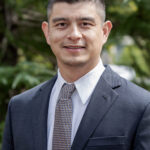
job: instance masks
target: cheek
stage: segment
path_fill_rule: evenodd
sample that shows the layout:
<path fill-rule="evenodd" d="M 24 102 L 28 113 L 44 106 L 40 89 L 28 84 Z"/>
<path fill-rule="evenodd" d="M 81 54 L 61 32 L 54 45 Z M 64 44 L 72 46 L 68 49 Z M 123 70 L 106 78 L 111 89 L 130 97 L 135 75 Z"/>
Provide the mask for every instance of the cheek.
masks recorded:
<path fill-rule="evenodd" d="M 103 36 L 103 32 L 100 30 L 92 30 L 86 33 L 86 31 L 84 34 L 87 38 L 93 42 L 96 41 L 100 41 L 101 40 Z M 97 42 L 97 44 L 98 44 L 98 43 Z"/>
<path fill-rule="evenodd" d="M 100 49 L 102 47 L 103 43 L 103 38 L 102 34 L 96 33 L 91 33 L 86 39 L 88 40 L 86 40 L 88 45 L 96 49 Z"/>
<path fill-rule="evenodd" d="M 65 33 L 60 31 L 61 32 L 56 31 L 58 32 L 51 32 L 50 37 L 51 44 L 61 42 L 65 37 Z"/>

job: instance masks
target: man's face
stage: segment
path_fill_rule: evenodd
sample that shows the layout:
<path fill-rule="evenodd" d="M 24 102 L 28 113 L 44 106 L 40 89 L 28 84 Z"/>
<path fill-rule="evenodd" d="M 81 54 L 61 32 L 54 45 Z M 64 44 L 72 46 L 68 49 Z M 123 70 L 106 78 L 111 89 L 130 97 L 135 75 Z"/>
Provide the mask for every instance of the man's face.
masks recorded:
<path fill-rule="evenodd" d="M 112 26 L 110 21 L 103 23 L 98 11 L 97 12 L 97 8 L 94 3 L 90 2 L 80 2 L 72 4 L 70 4 L 63 2 L 59 2 L 61 3 L 55 3 L 53 6 L 49 20 L 49 24 L 45 22 L 43 22 L 42 27 L 44 33 L 48 44 L 50 45 L 52 50 L 56 57 L 58 65 L 58 67 L 65 66 L 80 67 L 85 66 L 89 66 L 87 67 L 92 68 L 98 63 L 100 56 L 101 50 L 103 45 L 106 41 Z"/>

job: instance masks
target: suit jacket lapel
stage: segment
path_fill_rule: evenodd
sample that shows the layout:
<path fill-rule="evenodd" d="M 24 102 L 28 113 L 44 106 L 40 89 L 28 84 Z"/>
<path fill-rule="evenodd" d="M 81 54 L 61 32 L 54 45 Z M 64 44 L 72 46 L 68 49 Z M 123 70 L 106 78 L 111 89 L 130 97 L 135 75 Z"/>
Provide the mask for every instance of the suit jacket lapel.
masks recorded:
<path fill-rule="evenodd" d="M 40 89 L 38 93 L 34 98 L 34 106 L 32 116 L 33 116 L 32 121 L 33 135 L 34 139 L 33 140 L 35 148 L 35 150 L 47 150 L 47 119 L 48 109 L 50 94 L 54 84 L 56 80 L 56 77 L 55 77 L 50 81 L 49 81 L 43 85 Z"/>
<path fill-rule="evenodd" d="M 108 111 L 115 101 L 118 96 L 118 95 L 113 89 L 120 86 L 121 84 L 118 79 L 118 77 L 114 72 L 113 73 L 109 67 L 107 67 L 104 72 L 99 81 L 91 97 L 90 103 L 89 104 L 83 117 L 77 132 L 73 143 L 72 146 L 71 150 L 79 150 L 83 149 L 89 137 L 91 136 L 98 124 L 100 124 L 103 119 Z"/>

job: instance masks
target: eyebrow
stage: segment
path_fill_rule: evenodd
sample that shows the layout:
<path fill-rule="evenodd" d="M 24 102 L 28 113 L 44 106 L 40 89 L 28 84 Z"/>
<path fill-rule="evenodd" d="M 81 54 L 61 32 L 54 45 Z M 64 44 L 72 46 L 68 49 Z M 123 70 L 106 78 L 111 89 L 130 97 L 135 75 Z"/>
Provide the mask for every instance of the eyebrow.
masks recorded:
<path fill-rule="evenodd" d="M 53 18 L 52 21 L 54 23 L 61 21 L 66 21 L 70 19 L 61 17 L 59 18 L 58 16 L 57 18 Z"/>
<path fill-rule="evenodd" d="M 90 21 L 95 23 L 95 19 L 91 17 L 81 17 L 77 18 L 77 20 L 86 21 Z M 68 21 L 69 19 L 70 18 L 57 17 L 55 18 L 53 18 L 52 21 L 54 23 L 61 21 Z"/>
<path fill-rule="evenodd" d="M 95 23 L 95 19 L 91 17 L 81 17 L 77 19 L 79 20 L 86 21 L 90 21 Z"/>

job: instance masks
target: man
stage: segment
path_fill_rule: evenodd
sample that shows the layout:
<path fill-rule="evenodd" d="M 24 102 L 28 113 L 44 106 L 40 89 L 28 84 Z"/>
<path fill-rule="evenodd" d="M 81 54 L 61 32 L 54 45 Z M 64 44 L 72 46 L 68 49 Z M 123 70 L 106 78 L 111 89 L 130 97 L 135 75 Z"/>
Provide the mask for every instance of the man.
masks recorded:
<path fill-rule="evenodd" d="M 42 84 L 34 88 L 12 98 L 9 105 L 3 141 L 3 150 L 88 150 L 150 150 L 150 93 L 122 78 L 111 70 L 109 66 L 104 67 L 100 58 L 100 54 L 104 43 L 106 42 L 112 27 L 111 21 L 105 21 L 105 5 L 103 0 L 53 0 L 49 2 L 48 11 L 48 22 L 42 22 L 42 28 L 47 42 L 56 56 L 58 67 L 58 74 L 53 79 Z"/>

